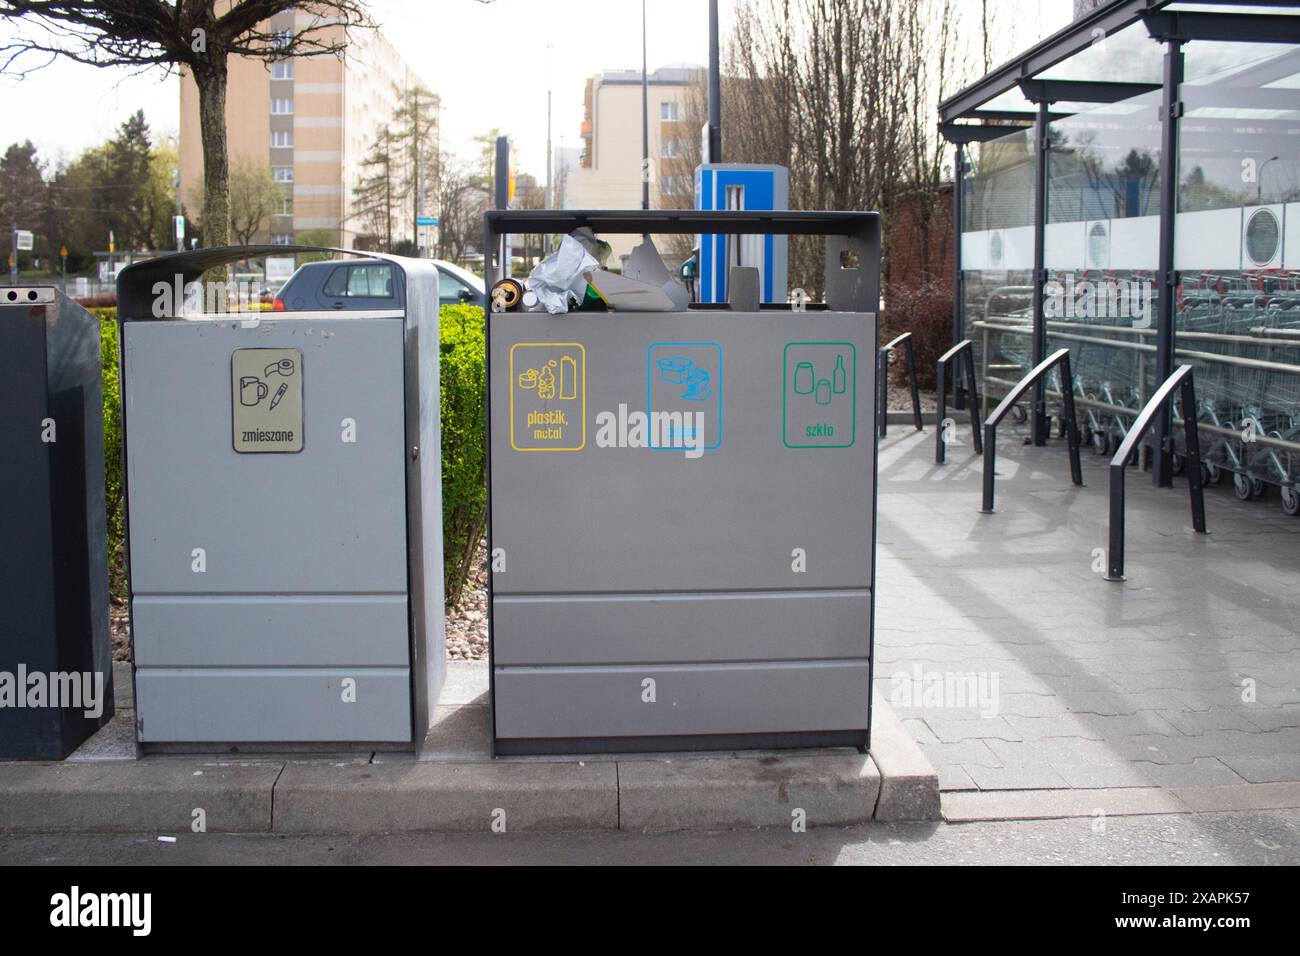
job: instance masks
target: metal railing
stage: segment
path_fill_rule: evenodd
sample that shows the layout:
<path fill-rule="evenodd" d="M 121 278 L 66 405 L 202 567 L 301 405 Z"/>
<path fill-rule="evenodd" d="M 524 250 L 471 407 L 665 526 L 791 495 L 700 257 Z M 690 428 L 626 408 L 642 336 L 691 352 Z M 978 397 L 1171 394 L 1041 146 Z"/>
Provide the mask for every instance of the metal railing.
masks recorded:
<path fill-rule="evenodd" d="M 1206 534 L 1205 509 L 1201 477 L 1198 429 L 1192 365 L 1182 365 L 1160 386 L 1140 412 L 1110 463 L 1110 502 L 1107 581 L 1124 581 L 1125 513 L 1125 471 L 1136 447 L 1163 407 L 1171 401 L 1176 393 L 1180 394 L 1185 437 L 1188 482 L 1194 531 Z"/>
<path fill-rule="evenodd" d="M 990 514 L 994 512 L 994 486 L 996 451 L 996 427 L 1019 399 L 1054 367 L 1060 365 L 1061 387 L 1072 482 L 1077 486 L 1083 485 L 1079 447 L 1079 431 L 1075 414 L 1073 377 L 1071 372 L 1069 348 L 1062 348 L 1054 352 L 1025 375 L 1001 401 L 984 423 L 983 500 L 981 513 Z"/>
<path fill-rule="evenodd" d="M 949 362 L 958 357 L 964 358 L 966 380 L 965 385 L 966 394 L 965 401 L 969 409 L 974 447 L 977 454 L 983 454 L 982 436 L 979 421 L 979 400 L 974 361 L 972 340 L 965 339 L 946 351 L 937 361 L 936 378 L 937 406 L 935 452 L 935 464 L 944 464 L 946 455 L 947 370 Z M 953 364 L 953 393 L 958 400 L 963 387 L 960 379 L 961 365 Z"/>
<path fill-rule="evenodd" d="M 886 438 L 887 430 L 888 402 L 888 369 L 890 360 L 894 351 L 900 344 L 905 348 L 913 410 L 914 424 L 916 431 L 922 431 L 923 427 L 912 333 L 906 331 L 878 349 L 877 370 L 878 396 L 878 435 Z"/>

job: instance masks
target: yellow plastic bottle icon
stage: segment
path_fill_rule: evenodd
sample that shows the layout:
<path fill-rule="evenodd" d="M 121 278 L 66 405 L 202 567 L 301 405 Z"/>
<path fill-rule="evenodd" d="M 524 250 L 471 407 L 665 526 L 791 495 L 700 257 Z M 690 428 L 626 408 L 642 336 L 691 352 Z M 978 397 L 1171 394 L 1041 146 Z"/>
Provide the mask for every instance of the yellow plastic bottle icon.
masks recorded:
<path fill-rule="evenodd" d="M 556 362 L 550 361 L 541 371 L 538 380 L 538 396 L 542 399 L 552 399 L 555 395 L 555 378 L 552 368 Z"/>
<path fill-rule="evenodd" d="M 563 400 L 576 398 L 577 375 L 576 362 L 574 358 L 565 354 L 560 360 L 559 393 L 559 398 Z"/>

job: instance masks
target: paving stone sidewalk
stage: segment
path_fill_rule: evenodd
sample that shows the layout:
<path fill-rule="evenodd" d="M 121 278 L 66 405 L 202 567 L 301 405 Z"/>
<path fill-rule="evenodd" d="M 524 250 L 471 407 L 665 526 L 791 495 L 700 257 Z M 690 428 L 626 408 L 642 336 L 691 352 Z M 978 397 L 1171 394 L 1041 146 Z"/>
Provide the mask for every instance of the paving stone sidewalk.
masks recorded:
<path fill-rule="evenodd" d="M 1228 483 L 1205 490 L 1210 536 L 1192 533 L 1186 482 L 1177 477 L 1174 489 L 1155 489 L 1147 472 L 1129 470 L 1126 582 L 1104 581 L 1108 504 L 1106 462 L 1085 452 L 1083 489 L 1071 486 L 1064 442 L 1028 448 L 1012 430 L 998 437 L 997 513 L 980 515 L 982 459 L 972 454 L 968 428 L 948 453 L 945 467 L 933 464 L 933 429 L 922 434 L 896 427 L 882 443 L 880 456 L 876 686 L 932 761 L 945 791 L 1125 787 L 1210 787 L 1300 780 L 1300 520 L 1282 514 L 1276 496 L 1240 503 Z"/>

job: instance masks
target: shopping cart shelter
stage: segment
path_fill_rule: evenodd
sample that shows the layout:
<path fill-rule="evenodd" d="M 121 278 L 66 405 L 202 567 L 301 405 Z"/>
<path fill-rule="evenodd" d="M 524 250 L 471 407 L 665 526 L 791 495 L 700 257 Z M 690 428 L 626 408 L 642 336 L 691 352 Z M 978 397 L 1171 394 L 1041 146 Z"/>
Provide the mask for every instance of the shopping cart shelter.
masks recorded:
<path fill-rule="evenodd" d="M 940 104 L 940 130 L 956 150 L 956 295 L 953 341 L 972 340 L 983 399 L 994 402 L 1056 349 L 1070 349 L 1074 395 L 1085 442 L 1101 455 L 1114 452 L 1146 402 L 1180 365 L 1192 365 L 1204 476 L 1211 483 L 1230 478 L 1241 499 L 1271 495 L 1288 515 L 1300 512 L 1300 79 L 1300 5 L 1264 3 L 1242 6 L 1161 0 L 1115 0 L 1091 12 Z M 1156 418 L 1153 480 L 1166 486 L 1185 463 L 1183 439 L 1169 424 L 1182 414 L 1177 399 Z M 1044 443 L 1061 391 L 1055 373 L 1037 384 L 1026 404 L 1036 444 Z"/>

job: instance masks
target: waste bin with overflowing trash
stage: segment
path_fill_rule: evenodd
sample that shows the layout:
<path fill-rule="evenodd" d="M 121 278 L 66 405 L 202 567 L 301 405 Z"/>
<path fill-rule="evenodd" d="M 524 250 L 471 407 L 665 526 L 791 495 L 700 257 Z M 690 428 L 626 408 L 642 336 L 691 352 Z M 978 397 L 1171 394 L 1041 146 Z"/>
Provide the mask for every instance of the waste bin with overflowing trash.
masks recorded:
<path fill-rule="evenodd" d="M 875 421 L 879 222 L 874 213 L 561 212 L 495 211 L 487 214 L 487 250 L 504 234 L 563 233 L 562 249 L 524 283 L 541 293 L 536 310 L 493 311 L 489 316 L 490 534 L 490 640 L 495 753 L 501 754 L 852 745 L 869 743 L 874 572 Z M 599 235 L 610 232 L 743 235 L 770 232 L 826 236 L 825 304 L 781 304 L 748 310 L 691 304 L 649 237 L 634 251 L 620 276 L 602 268 Z M 558 262 L 581 259 L 573 242 L 587 249 L 580 280 L 556 270 Z M 539 383 L 549 369 L 558 384 L 543 396 Z"/>

